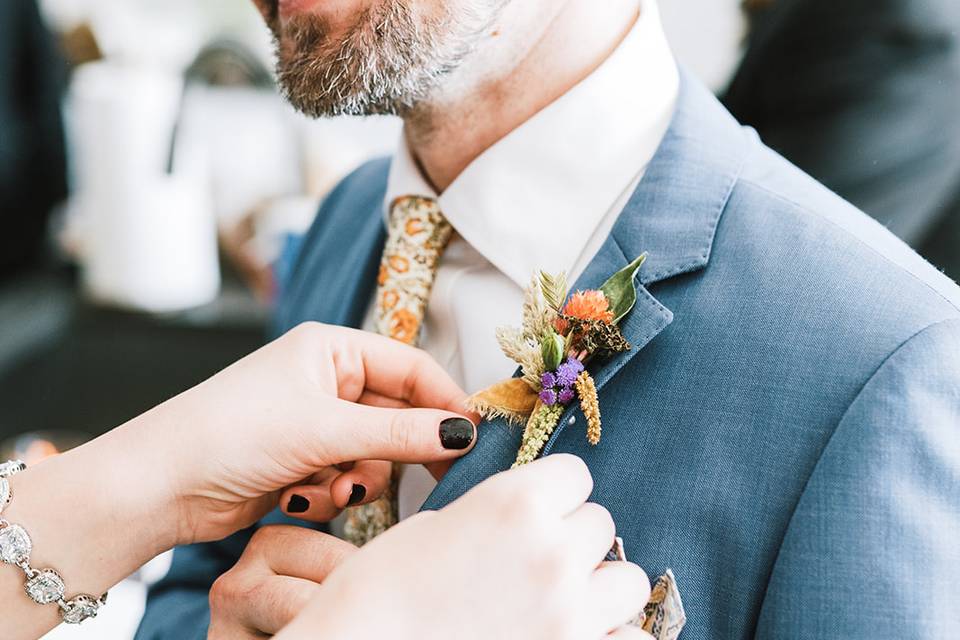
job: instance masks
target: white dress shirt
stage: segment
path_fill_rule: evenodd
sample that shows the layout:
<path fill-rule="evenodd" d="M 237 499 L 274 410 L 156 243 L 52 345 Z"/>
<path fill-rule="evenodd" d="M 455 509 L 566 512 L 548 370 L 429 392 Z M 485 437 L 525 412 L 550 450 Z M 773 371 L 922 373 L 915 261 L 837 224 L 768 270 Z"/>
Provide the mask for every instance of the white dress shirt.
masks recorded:
<path fill-rule="evenodd" d="M 524 288 L 538 271 L 567 272 L 572 283 L 599 250 L 660 144 L 672 118 L 679 89 L 679 73 L 664 34 L 655 0 L 643 0 L 638 21 L 615 51 L 591 75 L 475 159 L 439 197 L 424 178 L 403 140 L 390 170 L 385 208 L 399 195 L 433 196 L 456 232 L 441 260 L 422 328 L 419 346 L 431 354 L 465 390 L 471 393 L 512 375 L 517 366 L 501 353 L 494 335 L 497 326 L 519 325 Z M 407 467 L 400 485 L 400 518 L 416 513 L 435 483 L 422 467 Z M 372 300 L 363 328 L 374 331 L 375 306 Z"/>

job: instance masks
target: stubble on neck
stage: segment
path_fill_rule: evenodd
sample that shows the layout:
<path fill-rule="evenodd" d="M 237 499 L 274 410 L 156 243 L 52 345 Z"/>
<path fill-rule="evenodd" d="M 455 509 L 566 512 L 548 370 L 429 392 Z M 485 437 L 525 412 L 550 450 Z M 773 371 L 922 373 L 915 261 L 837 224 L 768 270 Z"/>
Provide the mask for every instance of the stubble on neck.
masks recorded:
<path fill-rule="evenodd" d="M 509 3 L 503 12 L 501 24 L 492 25 L 490 31 L 457 69 L 453 71 L 424 99 L 403 115 L 406 141 L 424 176 L 439 193 L 443 193 L 473 160 L 568 91 L 599 67 L 622 41 L 639 17 L 639 0 L 605 0 L 604 9 L 598 11 L 594 0 L 570 0 L 560 3 Z M 541 10 L 525 8 L 541 4 Z M 542 7 L 554 7 L 553 14 Z M 586 123 L 571 123 L 571 126 L 582 126 Z"/>

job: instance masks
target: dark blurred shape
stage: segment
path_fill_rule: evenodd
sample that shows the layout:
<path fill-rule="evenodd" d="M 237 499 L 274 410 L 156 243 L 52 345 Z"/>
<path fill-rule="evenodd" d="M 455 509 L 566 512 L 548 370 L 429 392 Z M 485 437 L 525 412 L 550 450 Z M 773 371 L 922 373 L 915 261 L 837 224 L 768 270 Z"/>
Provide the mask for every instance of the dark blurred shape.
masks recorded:
<path fill-rule="evenodd" d="M 922 243 L 919 250 L 931 263 L 938 266 L 956 281 L 960 282 L 960 190 L 958 190 L 953 206 L 950 212 L 934 229 Z"/>
<path fill-rule="evenodd" d="M 743 0 L 742 5 L 743 8 L 747 13 L 769 9 L 773 4 L 775 0 Z"/>
<path fill-rule="evenodd" d="M 56 431 L 54 432 L 38 432 L 24 433 L 0 443 L 0 456 L 7 460 L 22 460 L 29 468 L 44 460 L 82 445 L 88 438 L 84 433 L 65 431 Z"/>
<path fill-rule="evenodd" d="M 67 60 L 71 66 L 75 67 L 87 63 L 102 60 L 103 55 L 91 26 L 87 23 L 82 23 L 62 33 L 61 45 Z"/>
<path fill-rule="evenodd" d="M 765 142 L 923 252 L 933 239 L 946 243 L 940 256 L 930 247 L 926 256 L 957 278 L 960 274 L 960 247 L 944 239 L 948 229 L 958 227 L 960 184 L 960 1 L 945 0 L 746 0 L 751 27 L 746 56 L 724 99 L 728 107 L 740 121 L 756 128 Z M 952 242 L 960 242 L 960 232 L 955 231 Z"/>
<path fill-rule="evenodd" d="M 275 85 L 270 72 L 246 44 L 231 39 L 219 39 L 209 44 L 202 49 L 185 73 L 187 82 L 198 82 L 212 86 L 255 87 L 273 90 Z"/>
<path fill-rule="evenodd" d="M 60 99 L 65 86 L 65 65 L 52 36 L 45 26 L 34 0 L 1 0 L 0 5 L 0 277 L 38 259 L 43 246 L 48 216 L 52 207 L 67 196 L 65 144 L 60 111 Z"/>
<path fill-rule="evenodd" d="M 232 279 L 227 286 L 230 300 L 222 299 L 216 308 L 160 317 L 93 306 L 83 301 L 67 280 L 53 275 L 33 275 L 0 285 L 0 453 L 19 442 L 18 437 L 28 431 L 53 434 L 48 439 L 61 450 L 111 429 L 203 380 L 262 345 L 264 318 L 249 313 L 240 298 L 248 295 Z"/>

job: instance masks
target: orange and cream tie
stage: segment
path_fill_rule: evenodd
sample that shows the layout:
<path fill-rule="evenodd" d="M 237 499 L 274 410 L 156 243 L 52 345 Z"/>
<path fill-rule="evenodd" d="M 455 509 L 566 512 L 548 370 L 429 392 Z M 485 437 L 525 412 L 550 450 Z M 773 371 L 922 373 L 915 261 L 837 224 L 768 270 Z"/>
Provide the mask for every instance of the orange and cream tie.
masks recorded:
<path fill-rule="evenodd" d="M 453 229 L 443 216 L 435 199 L 416 196 L 403 196 L 392 202 L 388 225 L 388 234 L 379 272 L 376 305 L 376 328 L 379 333 L 411 345 L 417 342 L 440 259 L 453 233 Z M 348 510 L 344 533 L 347 540 L 360 547 L 398 522 L 397 492 L 400 474 L 400 465 L 394 465 L 389 488 L 377 501 Z"/>

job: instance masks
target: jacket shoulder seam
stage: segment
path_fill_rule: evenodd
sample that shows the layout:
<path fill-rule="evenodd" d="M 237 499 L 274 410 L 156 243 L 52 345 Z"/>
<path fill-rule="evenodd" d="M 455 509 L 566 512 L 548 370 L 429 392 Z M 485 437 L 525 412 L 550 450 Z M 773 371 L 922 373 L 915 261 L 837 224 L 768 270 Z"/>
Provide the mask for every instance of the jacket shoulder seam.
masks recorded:
<path fill-rule="evenodd" d="M 756 189 L 771 197 L 789 205 L 802 212 L 816 217 L 843 233 L 845 237 L 853 240 L 876 255 L 886 264 L 905 274 L 931 292 L 955 311 L 960 312 L 960 303 L 954 302 L 929 282 L 904 266 L 894 261 L 858 236 L 807 206 L 802 204 L 750 179 L 741 179 L 739 183 Z"/>

